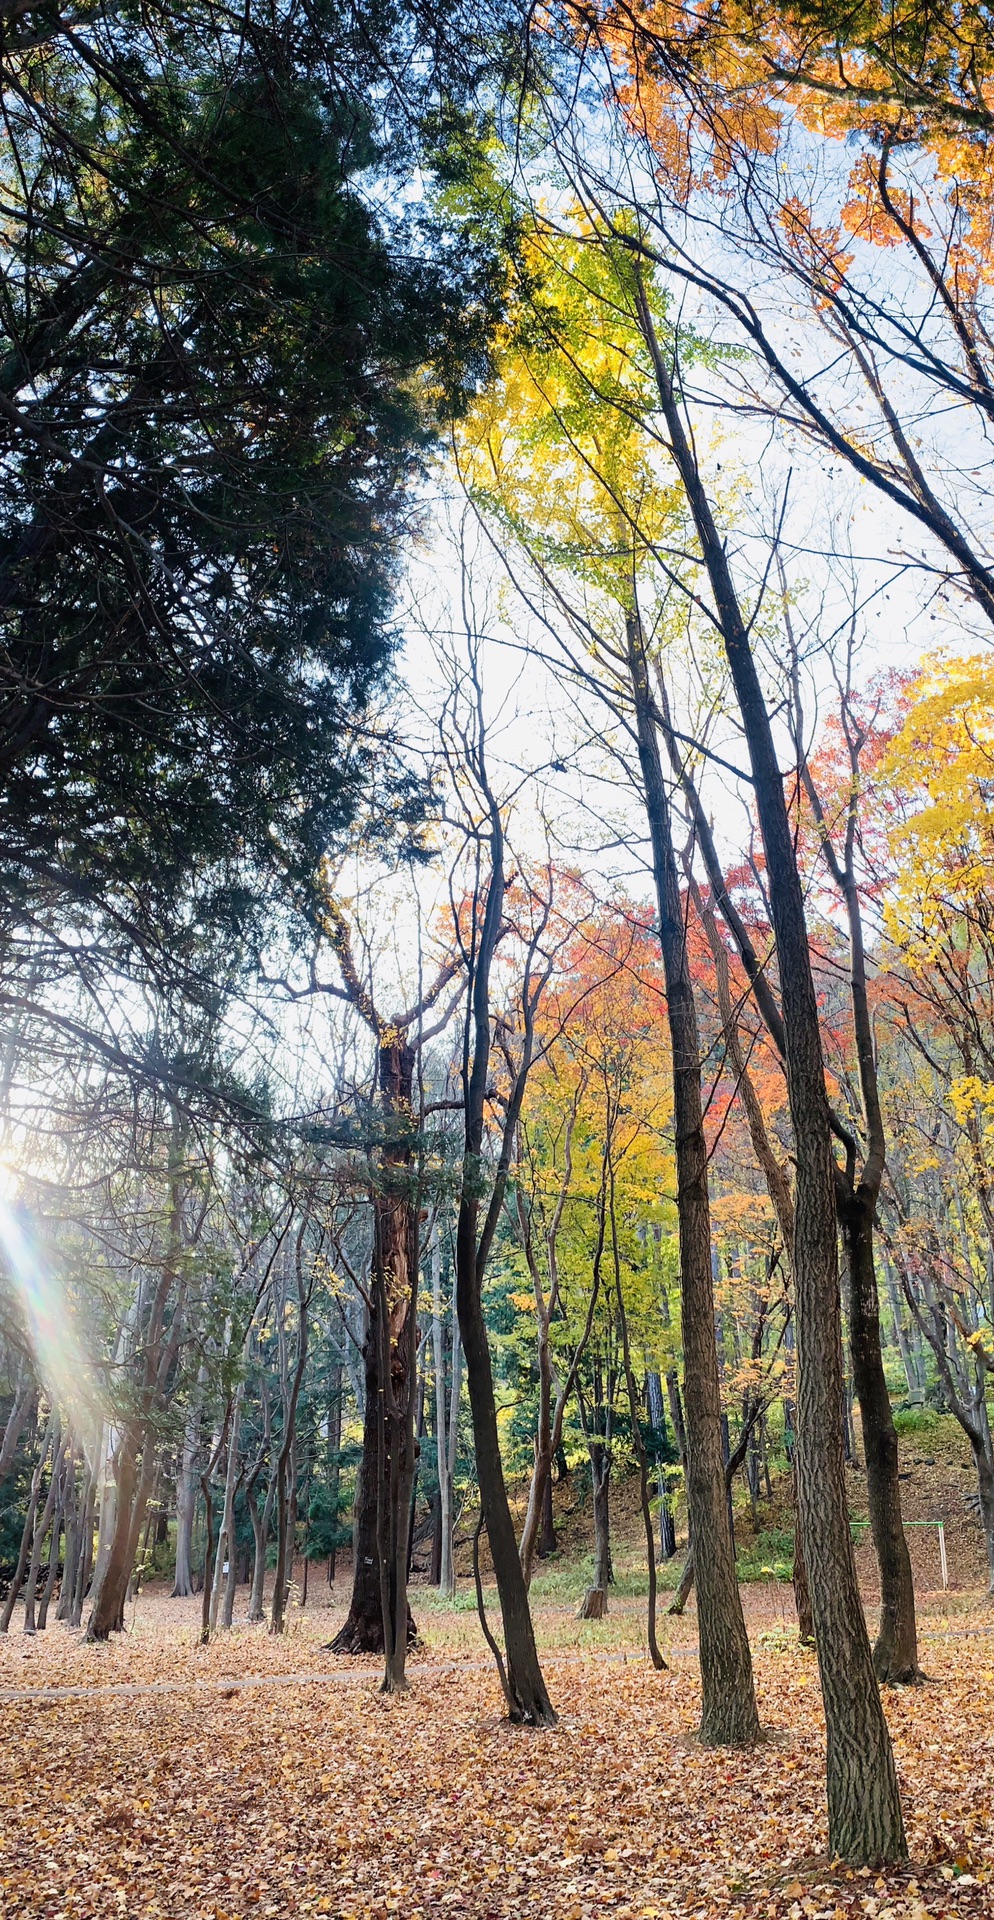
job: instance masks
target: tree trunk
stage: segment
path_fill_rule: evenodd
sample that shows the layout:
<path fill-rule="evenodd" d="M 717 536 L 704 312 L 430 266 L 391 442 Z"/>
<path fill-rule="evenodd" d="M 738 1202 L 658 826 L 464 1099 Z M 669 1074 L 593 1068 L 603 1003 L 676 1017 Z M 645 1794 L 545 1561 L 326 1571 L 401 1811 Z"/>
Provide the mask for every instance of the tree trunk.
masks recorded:
<path fill-rule="evenodd" d="M 231 1421 L 227 1454 L 224 1497 L 212 1583 L 209 1626 L 212 1634 L 216 1630 L 220 1608 L 222 1628 L 230 1630 L 233 1616 L 234 1586 L 234 1509 L 237 1473 L 237 1459 L 241 1420 L 241 1407 L 244 1390 L 244 1376 L 238 1381 Z"/>
<path fill-rule="evenodd" d="M 264 1619 L 264 1588 L 269 1534 L 274 1493 L 274 1483 L 270 1481 L 260 1516 L 254 1482 L 247 1499 L 253 1532 L 253 1560 L 249 1603 L 247 1619 L 254 1624 Z"/>
<path fill-rule="evenodd" d="M 488 817 L 489 874 L 469 984 L 463 1075 L 464 1139 L 456 1239 L 456 1303 L 467 1373 L 481 1502 L 481 1523 L 485 1523 L 498 1588 L 506 1652 L 497 1664 L 510 1718 L 517 1723 L 552 1725 L 556 1719 L 539 1663 L 525 1582 L 504 1481 L 488 1334 L 482 1307 L 482 1292 L 487 1260 L 506 1195 L 512 1151 L 532 1055 L 535 1013 L 540 989 L 529 988 L 527 976 L 522 1001 L 524 1028 L 522 1052 L 504 1115 L 500 1155 L 481 1232 L 480 1207 L 485 1114 L 491 1055 L 490 993 L 492 964 L 503 928 L 505 843 L 500 808 L 487 782 L 483 741 L 480 737 L 473 775 L 484 794 Z M 481 1590 L 477 1571 L 477 1596 L 482 1625 L 490 1638 L 482 1615 Z"/>
<path fill-rule="evenodd" d="M 78 1482 L 75 1455 L 70 1462 L 67 1477 L 65 1512 L 65 1545 L 62 1576 L 56 1618 L 62 1620 L 70 1620 L 80 1555 L 82 1550 L 82 1533 L 85 1502 L 82 1489 Z"/>
<path fill-rule="evenodd" d="M 457 1245 L 457 1301 L 472 1415 L 481 1501 L 500 1601 L 505 1640 L 508 1707 L 512 1721 L 548 1726 L 556 1722 L 539 1664 L 525 1582 L 504 1481 L 488 1338 L 475 1276 L 476 1240 L 472 1225 L 461 1221 Z"/>
<path fill-rule="evenodd" d="M 115 1479 L 114 1525 L 103 1567 L 98 1567 L 86 1637 L 89 1642 L 107 1640 L 111 1632 L 123 1630 L 125 1600 L 132 1562 L 128 1551 L 138 1478 L 136 1440 L 129 1429 L 122 1435 L 116 1460 Z"/>
<path fill-rule="evenodd" d="M 794 1549 L 792 1579 L 798 1626 L 799 1643 L 808 1646 L 814 1645 L 814 1627 L 796 1488 L 796 1471 L 792 1471 L 792 1486 L 794 1505 Z"/>
<path fill-rule="evenodd" d="M 991 1452 L 989 1443 L 985 1446 L 972 1439 L 971 1443 L 978 1480 L 979 1502 L 988 1562 L 988 1593 L 994 1596 L 994 1457 Z"/>
<path fill-rule="evenodd" d="M 281 1373 L 283 1397 L 283 1433 L 275 1467 L 277 1519 L 277 1552 L 269 1631 L 276 1635 L 282 1634 L 293 1571 L 297 1509 L 296 1443 L 297 1410 L 309 1344 L 309 1316 L 310 1288 L 305 1289 L 303 1274 L 303 1249 L 305 1228 L 303 1224 L 297 1236 L 295 1256 L 298 1314 L 297 1347 L 292 1379 L 288 1376 L 285 1343 L 282 1348 Z"/>
<path fill-rule="evenodd" d="M 34 1418 L 37 1406 L 37 1388 L 26 1374 L 23 1380 L 19 1373 L 13 1404 L 5 1426 L 0 1448 L 0 1479 L 5 1477 L 14 1458 L 21 1434 L 28 1422 Z"/>
<path fill-rule="evenodd" d="M 537 1549 L 538 1558 L 545 1559 L 555 1553 L 559 1547 L 556 1533 L 553 1501 L 551 1463 L 550 1458 L 550 1471 L 547 1477 L 542 1504 L 541 1526 Z"/>
<path fill-rule="evenodd" d="M 894 1326 L 896 1341 L 899 1347 L 906 1380 L 909 1401 L 913 1404 L 921 1403 L 923 1382 L 920 1375 L 918 1360 L 904 1316 L 903 1306 L 892 1267 L 885 1255 L 883 1263 Z"/>
<path fill-rule="evenodd" d="M 56 1444 L 57 1415 L 54 1407 L 49 1415 L 42 1441 L 40 1454 L 32 1474 L 27 1508 L 23 1525 L 17 1563 L 0 1617 L 0 1634 L 8 1631 L 15 1606 L 22 1589 L 35 1532 L 35 1524 L 45 1463 L 51 1445 Z"/>
<path fill-rule="evenodd" d="M 607 1589 L 614 1581 L 610 1547 L 610 1487 L 611 1457 L 607 1446 L 591 1442 L 590 1448 L 593 1488 L 593 1509 L 595 1540 L 595 1561 L 593 1581 L 580 1607 L 580 1618 L 602 1618 L 607 1612 Z"/>
<path fill-rule="evenodd" d="M 58 1576 L 59 1564 L 59 1546 L 62 1528 L 62 1514 L 60 1509 L 55 1516 L 52 1522 L 48 1570 L 45 1585 L 39 1606 L 37 1625 L 38 1631 L 45 1631 L 49 1608 Z"/>
<path fill-rule="evenodd" d="M 101 1585 L 115 1530 L 117 1507 L 117 1491 L 115 1461 L 114 1430 L 109 1424 L 103 1422 L 100 1433 L 95 1494 L 95 1504 L 98 1503 L 95 1553 L 86 1598 L 92 1598 Z M 123 1331 L 119 1341 L 118 1354 L 123 1352 L 124 1337 Z"/>
<path fill-rule="evenodd" d="M 650 832 L 673 1061 L 674 1117 L 681 1280 L 688 1501 L 695 1556 L 703 1702 L 700 1739 L 708 1745 L 749 1745 L 760 1732 L 749 1649 L 727 1516 L 727 1496 L 722 1457 L 720 1384 L 716 1349 L 707 1152 L 701 1092 L 701 1053 L 669 806 L 656 732 L 643 637 L 636 615 L 628 620 L 628 660 L 635 710 L 639 757 Z"/>
<path fill-rule="evenodd" d="M 276 1533 L 277 1549 L 270 1617 L 270 1632 L 275 1635 L 282 1635 L 293 1563 L 291 1469 L 288 1449 L 281 1448 L 277 1469 L 276 1492 Z"/>
<path fill-rule="evenodd" d="M 34 1634 L 36 1630 L 35 1613 L 37 1581 L 40 1569 L 42 1550 L 50 1525 L 53 1529 L 57 1547 L 58 1523 L 55 1518 L 65 1441 L 55 1441 L 53 1445 L 52 1472 L 48 1491 L 40 1519 L 34 1529 L 30 1558 L 25 1585 L 25 1616 L 23 1630 L 26 1634 Z"/>
<path fill-rule="evenodd" d="M 695 1564 L 693 1546 L 689 1545 L 687 1554 L 679 1583 L 667 1612 L 677 1617 L 683 1613 L 695 1582 Z"/>
<path fill-rule="evenodd" d="M 181 1464 L 176 1485 L 176 1512 L 177 1520 L 175 1570 L 171 1597 L 187 1597 L 193 1594 L 192 1563 L 192 1540 L 198 1480 L 196 1469 L 196 1458 L 200 1443 L 202 1375 L 197 1390 L 197 1398 L 187 1415 Z"/>
<path fill-rule="evenodd" d="M 68 1619 L 71 1628 L 77 1628 L 81 1625 L 84 1602 L 91 1574 L 94 1544 L 94 1522 L 97 1480 L 97 1469 L 96 1464 L 88 1471 L 84 1501 L 80 1551 Z"/>
<path fill-rule="evenodd" d="M 860 1404 L 870 1519 L 881 1582 L 881 1612 L 872 1661 L 878 1680 L 885 1683 L 915 1683 L 922 1678 L 918 1662 L 915 1603 L 912 1568 L 903 1523 L 898 1466 L 898 1439 L 884 1373 L 880 1339 L 879 1305 L 874 1266 L 872 1206 L 857 1193 L 843 1216 L 851 1354 L 855 1388 Z"/>
<path fill-rule="evenodd" d="M 455 1595 L 455 1577 L 453 1557 L 454 1505 L 454 1475 L 457 1445 L 462 1353 L 454 1298 L 452 1302 L 448 1393 L 446 1389 L 446 1344 L 441 1295 L 441 1252 L 436 1235 L 432 1250 L 432 1330 L 435 1395 L 435 1422 L 436 1462 L 439 1492 L 438 1499 L 437 1584 L 443 1597 L 450 1599 Z M 433 1542 L 433 1575 L 435 1568 L 435 1548 Z"/>
<path fill-rule="evenodd" d="M 353 1523 L 353 1570 L 350 1606 L 345 1622 L 330 1644 L 332 1652 L 343 1654 L 383 1653 L 384 1648 L 377 1534 L 377 1492 L 380 1469 L 379 1431 L 380 1373 L 379 1360 L 378 1303 L 375 1298 L 371 1302 L 364 1343 L 365 1401 L 362 1454 L 358 1473 Z"/>
<path fill-rule="evenodd" d="M 377 1480 L 377 1532 L 384 1659 L 383 1692 L 406 1689 L 406 1659 L 409 1640 L 408 1545 L 416 1467 L 415 1424 L 417 1392 L 417 1298 L 420 1246 L 418 1210 L 413 1184 L 412 1111 L 414 1052 L 405 1039 L 391 1030 L 380 1038 L 379 1081 L 383 1103 L 395 1133 L 381 1154 L 379 1193 L 374 1195 L 374 1274 L 379 1303 L 380 1368 L 384 1389 L 379 1402 L 379 1455 L 381 1467 Z"/>
<path fill-rule="evenodd" d="M 535 1559 L 542 1554 L 541 1541 L 547 1503 L 551 1504 L 551 1489 L 553 1460 L 550 1437 L 551 1423 L 548 1397 L 540 1377 L 539 1410 L 534 1439 L 534 1454 L 527 1510 L 518 1550 L 527 1587 L 531 1588 Z"/>
<path fill-rule="evenodd" d="M 340 1361 L 332 1362 L 330 1371 L 329 1394 L 328 1442 L 330 1463 L 329 1470 L 329 1483 L 330 1506 L 336 1528 L 338 1523 L 341 1476 L 342 1386 L 342 1367 Z M 337 1544 L 333 1535 L 327 1562 L 327 1582 L 330 1587 L 334 1586 L 337 1567 Z"/>

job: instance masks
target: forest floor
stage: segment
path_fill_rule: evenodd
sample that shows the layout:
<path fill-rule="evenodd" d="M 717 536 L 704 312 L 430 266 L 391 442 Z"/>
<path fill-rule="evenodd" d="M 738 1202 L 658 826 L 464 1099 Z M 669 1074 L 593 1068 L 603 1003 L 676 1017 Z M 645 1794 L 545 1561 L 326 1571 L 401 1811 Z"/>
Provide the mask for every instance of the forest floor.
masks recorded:
<path fill-rule="evenodd" d="M 705 1751 L 694 1740 L 698 1693 L 695 1613 L 660 1620 L 670 1669 L 657 1675 L 644 1657 L 644 1603 L 613 1595 L 605 1622 L 578 1622 L 572 1601 L 538 1599 L 537 1634 L 560 1724 L 548 1732 L 511 1730 L 467 1593 L 450 1608 L 422 1589 L 413 1596 L 423 1643 L 411 1658 L 411 1690 L 389 1699 L 378 1694 L 378 1662 L 338 1659 L 326 1650 L 349 1586 L 341 1575 L 334 1596 L 312 1571 L 308 1607 L 294 1605 L 282 1639 L 242 1623 L 204 1649 L 196 1643 L 199 1606 L 148 1588 L 129 1609 L 127 1631 L 106 1647 L 89 1647 L 57 1622 L 33 1639 L 13 1631 L 0 1645 L 0 1912 L 5 1920 L 243 1920 L 244 1916 L 330 1915 L 331 1920 L 424 1920 L 436 1915 L 547 1920 L 666 1920 L 875 1916 L 875 1920 L 994 1914 L 994 1615 L 977 1592 L 920 1594 L 922 1658 L 931 1684 L 885 1696 L 904 1795 L 913 1866 L 903 1873 L 847 1875 L 825 1859 L 823 1734 L 815 1658 L 797 1648 L 790 1589 L 772 1582 L 743 1588 L 766 1739 L 753 1753 Z"/>

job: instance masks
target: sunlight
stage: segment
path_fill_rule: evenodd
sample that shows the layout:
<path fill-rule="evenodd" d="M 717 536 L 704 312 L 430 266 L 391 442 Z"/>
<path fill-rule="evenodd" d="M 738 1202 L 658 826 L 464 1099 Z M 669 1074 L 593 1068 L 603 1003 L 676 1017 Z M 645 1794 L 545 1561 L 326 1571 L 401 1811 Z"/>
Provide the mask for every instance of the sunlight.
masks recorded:
<path fill-rule="evenodd" d="M 9 1168 L 0 1162 L 0 1250 L 8 1268 L 40 1377 L 51 1395 L 66 1412 L 89 1457 L 96 1429 L 104 1416 L 102 1397 L 93 1369 L 79 1341 L 63 1286 L 13 1202 L 17 1181 Z"/>

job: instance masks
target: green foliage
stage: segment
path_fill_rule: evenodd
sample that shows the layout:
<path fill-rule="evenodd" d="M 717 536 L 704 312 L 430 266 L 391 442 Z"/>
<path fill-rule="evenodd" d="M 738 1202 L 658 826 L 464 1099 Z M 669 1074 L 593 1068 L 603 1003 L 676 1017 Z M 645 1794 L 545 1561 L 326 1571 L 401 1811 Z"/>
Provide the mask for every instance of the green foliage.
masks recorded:
<path fill-rule="evenodd" d="M 940 1425 L 941 1415 L 931 1407 L 906 1405 L 895 1409 L 893 1417 L 896 1430 L 899 1436 L 920 1435 L 934 1433 Z"/>
<path fill-rule="evenodd" d="M 746 1547 L 737 1550 L 736 1565 L 739 1580 L 746 1583 L 773 1579 L 789 1582 L 792 1577 L 794 1538 L 792 1530 L 772 1529 L 758 1533 Z"/>
<path fill-rule="evenodd" d="M 340 1549 L 352 1545 L 352 1523 L 346 1518 L 349 1503 L 340 1495 L 336 1498 L 331 1486 L 319 1481 L 312 1489 L 307 1515 L 306 1555 L 310 1559 L 319 1560 L 327 1557 L 333 1549 Z"/>
<path fill-rule="evenodd" d="M 169 974 L 198 971 L 205 927 L 222 927 L 252 944 L 263 936 L 262 892 L 271 918 L 280 899 L 303 900 L 321 856 L 376 788 L 369 821 L 414 823 L 419 794 L 389 781 L 372 718 L 394 645 L 390 606 L 414 488 L 439 426 L 480 378 L 503 277 L 494 250 L 431 200 L 439 98 L 467 151 L 475 138 L 455 21 L 433 22 L 426 47 L 418 14 L 409 6 L 249 5 L 236 16 L 209 1 L 147 10 L 128 1 L 85 9 L 69 31 L 12 33 L 3 44 L 5 252 L 0 344 L 5 485 L 0 510 L 1 866 L 7 903 L 43 896 L 114 909 L 101 929 L 131 961 Z M 403 110 L 384 79 L 393 65 L 405 74 Z M 400 185 L 418 165 L 425 191 L 416 199 Z"/>

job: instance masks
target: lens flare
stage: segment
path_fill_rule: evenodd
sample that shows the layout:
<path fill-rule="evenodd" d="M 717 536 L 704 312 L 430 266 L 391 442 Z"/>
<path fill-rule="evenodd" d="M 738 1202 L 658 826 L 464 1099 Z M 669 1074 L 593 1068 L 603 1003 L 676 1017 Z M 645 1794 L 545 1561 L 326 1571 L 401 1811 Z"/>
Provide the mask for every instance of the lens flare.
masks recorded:
<path fill-rule="evenodd" d="M 0 1197 L 0 1259 L 7 1269 L 22 1313 L 40 1381 L 66 1414 L 88 1455 L 97 1429 L 106 1415 L 96 1374 L 80 1343 L 64 1288 L 20 1210 L 5 1197 Z"/>

